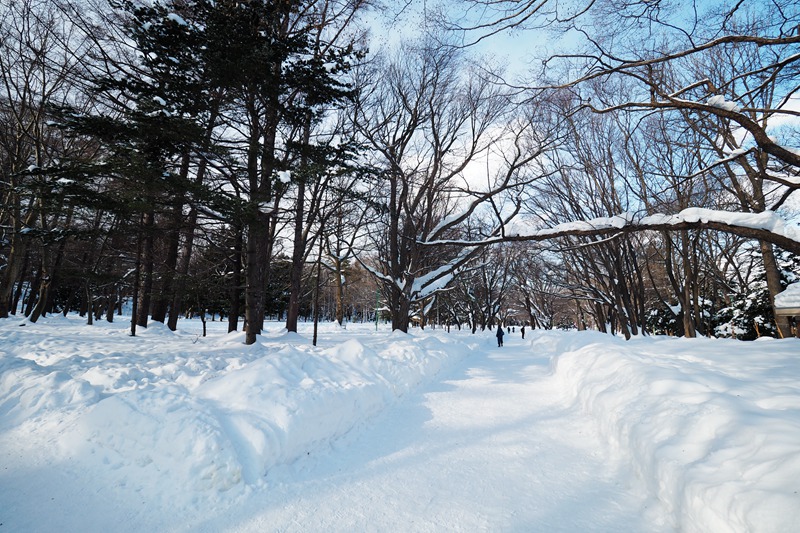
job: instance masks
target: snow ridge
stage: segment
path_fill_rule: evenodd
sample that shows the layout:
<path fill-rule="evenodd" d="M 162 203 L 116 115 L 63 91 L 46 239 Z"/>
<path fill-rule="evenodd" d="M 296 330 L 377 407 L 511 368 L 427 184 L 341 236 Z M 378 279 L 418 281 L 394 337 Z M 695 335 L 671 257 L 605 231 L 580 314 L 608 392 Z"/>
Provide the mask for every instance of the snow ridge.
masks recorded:
<path fill-rule="evenodd" d="M 595 332 L 582 335 L 543 335 L 535 343 L 554 351 L 552 368 L 570 400 L 594 418 L 613 455 L 629 459 L 648 493 L 665 506 L 676 530 L 688 532 L 792 531 L 800 522 L 797 482 L 800 477 L 800 369 L 796 356 L 799 345 L 797 339 L 757 341 L 749 345 L 733 340 L 689 339 L 636 339 L 627 343 Z"/>
<path fill-rule="evenodd" d="M 65 462 L 76 471 L 91 472 L 98 485 L 113 487 L 121 499 L 156 488 L 164 494 L 149 494 L 148 499 L 183 511 L 232 502 L 267 484 L 269 471 L 321 450 L 369 420 L 409 391 L 470 352 L 465 343 L 442 337 L 383 333 L 360 340 L 352 339 L 325 349 L 312 347 L 308 340 L 296 334 L 279 333 L 253 346 L 243 346 L 241 333 L 201 340 L 192 335 L 176 335 L 159 324 L 152 324 L 135 339 L 126 336 L 124 324 L 85 326 L 61 317 L 26 326 L 25 331 L 6 321 L 0 328 L 0 426 L 10 444 L 15 434 L 28 443 L 33 437 L 48 444 L 42 448 L 42 461 Z M 48 333 L 37 347 L 30 344 L 34 327 Z M 107 338 L 71 344 L 75 334 L 90 338 L 98 334 Z M 9 339 L 20 339 L 16 349 Z"/>

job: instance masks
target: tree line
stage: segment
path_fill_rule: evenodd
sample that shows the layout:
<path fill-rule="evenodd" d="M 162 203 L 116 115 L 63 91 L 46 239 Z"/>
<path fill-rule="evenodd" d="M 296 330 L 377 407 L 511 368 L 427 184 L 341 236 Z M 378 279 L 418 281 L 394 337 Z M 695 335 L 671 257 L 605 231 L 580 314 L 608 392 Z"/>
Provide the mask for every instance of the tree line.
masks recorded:
<path fill-rule="evenodd" d="M 424 4 L 425 28 L 398 45 L 375 51 L 365 17 L 380 7 L 370 0 L 164 0 L 147 4 L 128 0 L 0 0 L 0 189 L 0 318 L 23 314 L 34 323 L 42 314 L 78 312 L 89 320 L 112 319 L 130 305 L 132 333 L 155 320 L 173 329 L 187 313 L 224 315 L 230 332 L 242 328 L 247 343 L 255 342 L 268 316 L 285 320 L 288 331 L 296 331 L 300 320 L 374 320 L 382 314 L 399 330 L 428 325 L 486 329 L 499 321 L 536 327 L 589 327 L 630 336 L 647 333 L 730 336 L 791 335 L 790 319 L 775 314 L 774 297 L 798 277 L 800 238 L 794 222 L 800 158 L 792 147 L 797 135 L 798 12 L 793 2 L 717 4 L 702 12 L 675 12 L 660 2 L 594 2 L 564 14 L 555 2 L 469 1 L 465 16 L 457 20 Z M 582 37 L 570 53 L 544 55 L 540 69 L 513 83 L 491 54 L 479 55 L 471 45 L 506 30 L 571 32 Z"/>

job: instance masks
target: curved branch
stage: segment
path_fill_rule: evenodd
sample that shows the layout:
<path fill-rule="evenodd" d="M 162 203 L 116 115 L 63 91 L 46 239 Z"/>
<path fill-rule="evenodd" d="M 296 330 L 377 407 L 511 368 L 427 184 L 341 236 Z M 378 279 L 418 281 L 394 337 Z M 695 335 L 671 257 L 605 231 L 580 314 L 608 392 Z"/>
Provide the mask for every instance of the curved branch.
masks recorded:
<path fill-rule="evenodd" d="M 567 59 L 590 58 L 605 65 L 604 68 L 596 69 L 581 77 L 568 82 L 562 85 L 555 86 L 554 88 L 568 88 L 589 80 L 642 67 L 657 65 L 693 55 L 726 44 L 752 44 L 759 47 L 770 46 L 779 46 L 793 44 L 800 44 L 800 33 L 795 35 L 775 38 L 770 37 L 743 35 L 730 35 L 711 40 L 702 44 L 673 53 L 660 55 L 649 59 L 634 60 L 618 58 L 612 56 L 606 52 L 602 52 L 602 56 L 590 56 L 586 54 L 555 54 L 546 61 L 557 59 Z M 607 57 L 618 63 L 615 67 L 602 61 L 603 56 Z"/>
<path fill-rule="evenodd" d="M 605 108 L 596 108 L 588 104 L 581 106 L 594 112 L 605 113 L 625 109 L 683 109 L 709 113 L 732 121 L 740 126 L 753 136 L 753 140 L 761 149 L 788 164 L 800 168 L 800 153 L 786 148 L 775 142 L 759 124 L 743 113 L 726 108 L 698 102 L 674 98 L 670 98 L 666 101 L 656 102 L 629 102 Z"/>
<path fill-rule="evenodd" d="M 673 231 L 695 229 L 711 229 L 771 243 L 785 250 L 795 253 L 800 253 L 800 227 L 788 224 L 783 218 L 771 211 L 759 213 L 734 213 L 698 208 L 689 208 L 675 215 L 658 214 L 636 218 L 629 214 L 565 223 L 548 228 L 536 229 L 529 232 L 519 232 L 513 233 L 506 231 L 502 237 L 493 237 L 478 242 L 450 240 L 422 243 L 428 245 L 454 244 L 475 246 L 505 242 L 528 241 L 541 241 L 570 236 L 583 236 L 588 237 L 613 235 L 619 233 L 634 233 L 644 231 Z"/>

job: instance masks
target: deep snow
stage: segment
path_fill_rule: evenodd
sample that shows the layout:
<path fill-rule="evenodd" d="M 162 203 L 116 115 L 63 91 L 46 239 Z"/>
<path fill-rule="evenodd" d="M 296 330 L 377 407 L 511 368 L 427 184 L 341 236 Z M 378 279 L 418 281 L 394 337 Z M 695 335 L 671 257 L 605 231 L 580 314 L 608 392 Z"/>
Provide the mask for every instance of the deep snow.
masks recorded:
<path fill-rule="evenodd" d="M 254 346 L 244 346 L 242 334 L 223 334 L 221 323 L 211 323 L 210 337 L 199 337 L 200 322 L 184 321 L 176 334 L 155 323 L 132 339 L 125 323 L 84 325 L 82 319 L 54 317 L 30 325 L 13 318 L 0 323 L 0 531 L 792 531 L 800 521 L 800 345 L 798 339 L 746 341 L 639 337 L 627 342 L 600 333 L 530 332 L 524 342 L 514 334 L 498 349 L 492 335 L 434 330 L 404 335 L 371 325 L 323 326 L 319 348 L 310 346 L 310 324 L 298 335 L 284 333 L 278 324 Z"/>

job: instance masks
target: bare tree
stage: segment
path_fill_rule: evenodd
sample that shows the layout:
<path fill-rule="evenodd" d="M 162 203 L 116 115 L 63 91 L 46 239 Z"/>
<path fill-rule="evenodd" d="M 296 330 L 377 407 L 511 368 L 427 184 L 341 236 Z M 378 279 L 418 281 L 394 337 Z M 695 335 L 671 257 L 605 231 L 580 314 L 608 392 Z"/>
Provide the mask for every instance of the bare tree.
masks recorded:
<path fill-rule="evenodd" d="M 299 170 L 294 181 L 296 189 L 293 209 L 292 268 L 290 277 L 289 298 L 286 326 L 288 331 L 296 332 L 300 305 L 303 271 L 308 256 L 315 245 L 309 239 L 313 227 L 324 225 L 320 219 L 331 215 L 320 211 L 323 206 L 339 209 L 334 205 L 323 200 L 329 186 L 333 185 L 333 180 L 327 179 L 329 172 L 321 166 L 335 167 L 344 162 L 335 160 L 345 156 L 346 150 L 337 149 L 335 139 L 344 140 L 346 136 L 341 122 L 336 123 L 327 109 L 327 121 L 322 121 L 318 116 L 313 123 L 311 113 L 306 114 L 300 126 L 300 149 L 297 159 L 291 164 Z M 313 53 L 319 61 L 324 61 L 337 46 L 351 46 L 364 38 L 356 26 L 356 16 L 372 4 L 369 0 L 325 0 L 311 3 L 306 14 L 313 42 Z M 329 132 L 326 140 L 318 137 L 321 133 L 318 127 L 311 131 L 315 121 L 318 125 L 325 122 Z M 312 158 L 312 132 L 315 138 L 313 143 L 318 146 L 327 145 L 328 153 L 324 154 L 318 149 L 316 158 Z M 342 190 L 346 190 L 356 184 L 343 185 Z M 344 199 L 345 195 L 339 194 L 338 199 Z M 333 128 L 329 127 L 331 122 L 337 125 Z M 328 162 L 320 160 L 320 156 Z"/>
<path fill-rule="evenodd" d="M 511 297 L 515 307 L 517 321 L 534 328 L 553 329 L 559 300 L 564 300 L 571 295 L 565 290 L 566 282 L 560 260 L 557 255 L 546 248 L 532 243 L 519 243 L 518 251 L 511 266 L 511 273 L 513 281 L 513 289 Z"/>
<path fill-rule="evenodd" d="M 413 45 L 407 44 L 394 59 L 381 58 L 371 65 L 369 91 L 363 95 L 356 110 L 356 121 L 359 131 L 373 151 L 381 182 L 375 189 L 377 203 L 381 205 L 383 222 L 372 237 L 380 259 L 380 269 L 373 271 L 381 280 L 390 303 L 393 326 L 404 332 L 408 328 L 412 305 L 425 299 L 446 286 L 457 272 L 478 253 L 479 246 L 441 245 L 440 240 L 458 235 L 466 229 L 465 223 L 483 210 L 494 219 L 487 234 L 495 234 L 520 209 L 516 190 L 536 177 L 521 171 L 522 167 L 543 152 L 557 136 L 545 128 L 533 134 L 533 117 L 512 121 L 507 115 L 509 99 L 476 70 L 465 67 L 465 60 L 458 51 L 430 39 Z M 472 174 L 482 157 L 495 157 L 502 163 L 498 173 L 477 171 L 482 175 L 477 181 Z"/>
<path fill-rule="evenodd" d="M 2 180 L 2 204 L 0 208 L 0 218 L 5 265 L 0 271 L 0 318 L 16 310 L 12 305 L 12 291 L 23 274 L 23 265 L 29 257 L 35 260 L 37 297 L 28 317 L 34 323 L 45 310 L 54 277 L 63 257 L 65 230 L 72 225 L 75 206 L 65 193 L 64 186 L 69 182 L 56 179 L 53 174 L 61 158 L 92 153 L 92 147 L 77 140 L 66 139 L 52 123 L 51 105 L 68 103 L 86 105 L 80 85 L 80 81 L 88 46 L 69 21 L 65 21 L 51 3 L 31 1 L 16 2 L 3 0 L 0 4 L 0 128 L 0 176 Z"/>
<path fill-rule="evenodd" d="M 792 148 L 793 128 L 787 127 L 798 115 L 791 104 L 799 88 L 797 77 L 800 14 L 793 3 L 784 1 L 691 4 L 678 9 L 663 2 L 618 2 L 610 0 L 574 4 L 571 9 L 553 0 L 532 2 L 469 0 L 474 13 L 481 12 L 480 18 L 467 18 L 452 26 L 469 36 L 467 42 L 483 39 L 510 28 L 523 29 L 533 26 L 569 29 L 584 38 L 580 51 L 553 55 L 544 62 L 548 83 L 526 84 L 530 91 L 556 87 L 568 89 L 582 99 L 579 107 L 603 114 L 629 114 L 639 120 L 651 113 L 670 114 L 684 123 L 684 131 L 692 131 L 695 144 L 679 146 L 680 140 L 671 139 L 672 150 L 682 150 L 696 160 L 691 172 L 673 175 L 676 182 L 701 177 L 707 190 L 726 191 L 739 202 L 706 206 L 690 196 L 673 208 L 688 209 L 703 207 L 710 211 L 691 227 L 727 231 L 760 241 L 771 297 L 782 289 L 772 245 L 796 252 L 798 239 L 784 229 L 786 221 L 773 215 L 797 189 L 800 157 Z M 678 232 L 685 281 L 681 287 L 685 324 L 690 331 L 701 324 L 690 318 L 698 298 L 698 290 L 690 286 L 699 265 L 691 266 L 691 236 L 684 227 L 665 228 L 669 233 Z M 765 213 L 764 223 L 747 223 L 745 215 L 734 216 L 730 213 Z M 625 228 L 653 228 L 632 218 Z M 773 222 L 779 229 L 773 233 L 767 226 Z M 677 216 L 675 222 L 688 222 L 685 217 Z"/>

